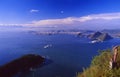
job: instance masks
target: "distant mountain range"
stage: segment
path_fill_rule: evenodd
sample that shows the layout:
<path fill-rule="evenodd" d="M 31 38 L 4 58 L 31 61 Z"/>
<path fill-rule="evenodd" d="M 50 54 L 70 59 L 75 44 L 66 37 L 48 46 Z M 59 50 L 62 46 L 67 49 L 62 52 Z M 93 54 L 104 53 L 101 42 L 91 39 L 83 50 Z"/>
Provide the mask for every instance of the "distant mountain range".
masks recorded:
<path fill-rule="evenodd" d="M 82 32 L 78 31 L 72 31 L 74 30 L 70 31 L 61 30 L 58 30 L 54 31 L 42 31 L 44 32 L 38 31 L 28 31 L 29 33 L 39 35 L 53 35 L 62 34 L 66 34 L 77 35 L 79 37 L 86 37 L 92 40 L 93 41 L 98 41 L 96 42 L 105 41 L 112 39 L 114 37 L 110 36 L 107 32 L 102 32 L 96 31 L 98 32 L 90 31 L 80 31 Z"/>

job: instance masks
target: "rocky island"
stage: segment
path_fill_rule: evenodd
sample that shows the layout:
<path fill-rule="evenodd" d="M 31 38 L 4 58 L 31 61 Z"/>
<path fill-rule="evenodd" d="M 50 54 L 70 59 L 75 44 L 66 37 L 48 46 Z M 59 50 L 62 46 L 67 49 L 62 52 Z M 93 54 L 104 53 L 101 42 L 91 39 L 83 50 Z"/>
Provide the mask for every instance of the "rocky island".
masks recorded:
<path fill-rule="evenodd" d="M 101 41 L 106 41 L 111 39 L 114 38 L 107 33 L 95 32 L 96 33 L 89 34 L 87 37 L 93 41 L 98 41 L 101 42 L 99 41 L 103 42 Z"/>
<path fill-rule="evenodd" d="M 21 72 L 29 71 L 31 68 L 34 68 L 38 66 L 42 65 L 42 63 L 43 63 L 45 59 L 42 57 L 38 55 L 32 54 L 27 54 L 29 55 L 25 55 L 20 58 L 19 58 L 8 63 L 0 67 L 0 77 L 12 77 L 18 73 Z"/>

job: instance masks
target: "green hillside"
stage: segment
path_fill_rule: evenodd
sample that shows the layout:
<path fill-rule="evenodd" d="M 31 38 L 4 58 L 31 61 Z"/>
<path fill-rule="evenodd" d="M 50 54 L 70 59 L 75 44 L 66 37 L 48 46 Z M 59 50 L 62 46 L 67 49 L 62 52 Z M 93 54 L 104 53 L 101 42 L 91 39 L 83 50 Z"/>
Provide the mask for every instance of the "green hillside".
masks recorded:
<path fill-rule="evenodd" d="M 100 51 L 99 55 L 95 56 L 92 61 L 90 67 L 89 67 L 85 69 L 84 69 L 82 73 L 78 73 L 77 77 L 120 77 L 120 68 L 116 69 L 118 68 L 110 69 L 109 64 L 110 59 L 112 55 L 110 50 L 102 50 L 104 51 Z M 118 50 L 117 62 L 118 66 L 120 63 L 120 46 Z"/>

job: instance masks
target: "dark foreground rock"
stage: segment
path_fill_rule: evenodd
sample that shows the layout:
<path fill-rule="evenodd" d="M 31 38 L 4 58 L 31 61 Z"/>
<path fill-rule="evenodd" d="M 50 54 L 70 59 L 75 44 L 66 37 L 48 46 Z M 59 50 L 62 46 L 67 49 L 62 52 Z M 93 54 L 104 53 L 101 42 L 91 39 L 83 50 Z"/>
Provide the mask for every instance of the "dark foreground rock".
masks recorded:
<path fill-rule="evenodd" d="M 44 62 L 45 59 L 42 57 L 38 55 L 30 54 L 23 56 L 22 57 L 12 61 L 11 62 L 7 64 L 2 66 L 1 68 L 0 66 L 0 77 L 12 77 L 19 72 L 23 72 L 29 70 L 30 68 L 34 68 L 40 65 Z"/>

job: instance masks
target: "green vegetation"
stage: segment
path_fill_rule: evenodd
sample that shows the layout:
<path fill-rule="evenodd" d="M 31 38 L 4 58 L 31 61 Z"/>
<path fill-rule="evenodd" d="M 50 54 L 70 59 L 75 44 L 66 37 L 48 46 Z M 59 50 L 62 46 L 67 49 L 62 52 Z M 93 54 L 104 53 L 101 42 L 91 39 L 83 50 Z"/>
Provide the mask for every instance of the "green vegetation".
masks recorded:
<path fill-rule="evenodd" d="M 120 77 L 120 68 L 115 68 L 114 69 L 110 69 L 109 64 L 110 60 L 112 55 L 110 50 L 102 50 L 104 51 L 100 51 L 99 55 L 95 56 L 93 59 L 89 68 L 84 69 L 82 73 L 78 73 L 77 77 Z M 119 67 L 120 67 L 120 47 L 117 49 L 119 49 L 118 52 L 117 61 L 117 65 L 119 65 Z"/>

